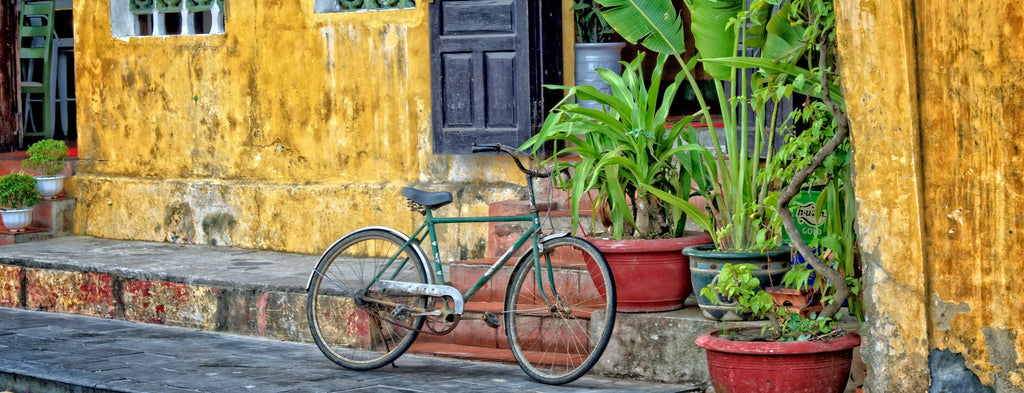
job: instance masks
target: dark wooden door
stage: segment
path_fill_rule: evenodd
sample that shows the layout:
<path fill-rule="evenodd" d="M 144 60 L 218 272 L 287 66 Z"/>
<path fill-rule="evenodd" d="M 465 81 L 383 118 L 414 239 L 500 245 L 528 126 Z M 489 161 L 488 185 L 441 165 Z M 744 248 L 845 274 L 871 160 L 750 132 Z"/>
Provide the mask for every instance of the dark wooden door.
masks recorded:
<path fill-rule="evenodd" d="M 544 83 L 561 83 L 560 33 L 554 34 L 560 24 L 559 2 L 535 0 L 435 0 L 430 8 L 432 95 L 434 152 L 438 154 L 469 154 L 473 142 L 498 143 L 517 146 L 530 137 L 546 112 L 545 97 L 552 97 L 540 85 Z"/>

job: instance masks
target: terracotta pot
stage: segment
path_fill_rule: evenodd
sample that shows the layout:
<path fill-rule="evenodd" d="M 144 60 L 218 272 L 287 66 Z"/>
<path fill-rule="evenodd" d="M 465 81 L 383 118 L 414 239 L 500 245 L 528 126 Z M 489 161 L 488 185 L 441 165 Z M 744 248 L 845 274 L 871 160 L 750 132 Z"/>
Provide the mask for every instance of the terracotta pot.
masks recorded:
<path fill-rule="evenodd" d="M 781 283 L 784 276 L 790 269 L 790 260 L 791 250 L 787 247 L 772 252 L 725 252 L 715 251 L 713 244 L 700 246 L 689 247 L 682 252 L 690 257 L 690 274 L 692 281 L 692 288 L 697 294 L 698 305 L 706 318 L 714 320 L 750 320 L 751 313 L 735 313 L 736 303 L 720 303 L 712 304 L 710 299 L 699 295 L 701 289 L 711 284 L 725 264 L 751 263 L 758 267 L 751 274 L 760 281 L 761 289 Z"/>
<path fill-rule="evenodd" d="M 734 341 L 722 338 L 723 329 L 702 335 L 696 339 L 696 345 L 707 350 L 707 361 L 712 385 L 716 392 L 806 393 L 843 393 L 849 377 L 853 348 L 860 345 L 861 339 L 856 333 L 850 333 L 846 336 L 824 341 L 777 342 L 771 341 Z M 760 329 L 760 327 L 749 327 L 742 330 Z"/>
<path fill-rule="evenodd" d="M 680 252 L 688 246 L 708 243 L 712 240 L 707 233 L 688 233 L 685 237 L 668 239 L 626 240 L 587 239 L 603 253 L 610 266 L 616 287 L 618 312 L 644 312 L 667 311 L 682 308 L 685 300 L 692 291 L 689 268 L 689 259 Z"/>
<path fill-rule="evenodd" d="M 805 318 L 809 317 L 811 313 L 819 312 L 823 309 L 823 305 L 820 300 L 822 295 L 819 291 L 807 289 L 796 289 L 777 286 L 764 289 L 770 296 L 777 307 L 782 307 L 790 311 L 798 314 Z"/>

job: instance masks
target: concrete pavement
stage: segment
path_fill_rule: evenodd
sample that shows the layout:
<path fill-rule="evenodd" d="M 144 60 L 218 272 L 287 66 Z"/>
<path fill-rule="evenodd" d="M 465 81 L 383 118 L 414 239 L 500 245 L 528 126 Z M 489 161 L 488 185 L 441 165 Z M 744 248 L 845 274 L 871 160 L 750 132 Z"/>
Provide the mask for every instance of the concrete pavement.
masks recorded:
<path fill-rule="evenodd" d="M 512 366 L 405 355 L 396 362 L 397 366 L 365 372 L 354 372 L 337 367 L 323 356 L 315 345 L 76 315 L 42 312 L 0 307 L 0 391 L 23 392 L 384 392 L 671 392 L 701 391 L 691 386 L 679 386 L 585 377 L 569 385 L 549 386 L 534 382 L 517 367 Z"/>

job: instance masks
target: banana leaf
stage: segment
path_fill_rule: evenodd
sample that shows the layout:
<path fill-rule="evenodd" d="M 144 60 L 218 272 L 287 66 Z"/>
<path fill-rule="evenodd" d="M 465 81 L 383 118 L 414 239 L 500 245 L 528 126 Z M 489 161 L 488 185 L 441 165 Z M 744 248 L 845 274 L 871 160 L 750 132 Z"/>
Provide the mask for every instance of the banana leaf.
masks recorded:
<path fill-rule="evenodd" d="M 682 21 L 671 1 L 667 0 L 595 0 L 602 6 L 602 13 L 609 25 L 625 39 L 633 44 L 640 43 L 649 49 L 661 53 L 676 55 L 682 54 L 685 50 L 685 38 Z"/>
<path fill-rule="evenodd" d="M 736 30 L 732 25 L 739 12 L 744 10 L 745 0 L 693 0 L 690 10 L 691 14 L 691 27 L 695 45 L 702 58 L 717 58 L 733 56 L 737 54 L 738 41 Z M 705 71 L 716 79 L 727 81 L 734 81 L 735 75 L 733 67 L 723 65 L 706 63 L 704 67 Z"/>

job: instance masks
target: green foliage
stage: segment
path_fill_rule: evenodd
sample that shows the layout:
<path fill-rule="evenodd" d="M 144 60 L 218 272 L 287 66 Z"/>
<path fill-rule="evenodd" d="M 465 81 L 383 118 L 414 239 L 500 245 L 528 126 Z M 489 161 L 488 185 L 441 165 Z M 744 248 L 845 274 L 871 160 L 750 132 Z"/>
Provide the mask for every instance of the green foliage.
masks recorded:
<path fill-rule="evenodd" d="M 578 0 L 573 5 L 576 39 L 576 43 L 592 43 L 607 42 L 613 34 L 614 31 L 605 20 L 594 0 Z"/>
<path fill-rule="evenodd" d="M 774 308 L 774 304 L 769 294 L 761 289 L 759 280 L 751 274 L 758 267 L 748 263 L 743 264 L 724 264 L 715 280 L 712 284 L 701 289 L 701 295 L 711 300 L 711 304 L 718 304 L 720 299 L 736 303 L 736 314 L 751 313 L 757 318 L 763 318 Z"/>
<path fill-rule="evenodd" d="M 701 170 L 692 174 L 699 191 L 710 203 L 708 215 L 690 215 L 695 223 L 710 232 L 719 251 L 764 250 L 778 245 L 780 222 L 776 215 L 786 215 L 787 227 L 792 217 L 768 206 L 771 200 L 786 202 L 792 199 L 792 187 L 783 187 L 785 194 L 773 195 L 769 188 L 779 180 L 787 186 L 800 169 L 818 164 L 810 159 L 823 149 L 830 136 L 844 136 L 848 130 L 835 53 L 835 17 L 832 0 L 753 0 L 748 4 L 743 0 L 683 0 L 690 13 L 690 25 L 699 59 L 714 80 L 724 127 L 725 144 L 719 143 L 717 130 L 711 126 L 714 152 L 698 151 Z M 693 63 L 684 61 L 682 55 L 685 46 L 683 25 L 671 1 L 596 0 L 603 8 L 608 23 L 630 43 L 641 43 L 650 50 L 672 55 L 682 67 L 682 74 L 693 89 L 701 109 L 695 115 L 712 125 L 711 112 L 691 71 Z M 832 277 L 843 296 L 856 275 L 852 223 L 850 219 L 838 223 L 842 230 L 822 239 L 821 246 L 834 247 L 839 259 L 834 267 L 824 266 L 809 252 L 793 228 L 789 229 L 800 251 L 821 273 Z M 795 134 L 807 136 L 782 151 L 777 159 L 768 148 L 768 165 L 762 167 L 759 155 L 767 141 L 775 139 L 779 105 L 767 105 L 800 93 L 810 98 L 804 109 L 794 116 L 803 117 L 798 123 L 807 128 Z M 823 197 L 836 202 L 824 209 L 836 209 L 852 219 L 853 194 L 848 175 L 827 173 L 847 163 L 845 152 L 826 159 L 820 172 L 822 179 L 842 179 Z M 688 201 L 651 191 L 674 206 L 686 206 Z M 756 57 L 739 50 L 742 41 L 743 47 L 761 49 Z M 839 306 L 830 303 L 825 311 L 833 315 Z M 851 300 L 851 308 L 859 308 L 859 302 Z M 845 280 L 836 272 L 837 268 L 844 271 Z M 827 215 L 845 219 L 829 210 Z M 859 294 L 859 282 L 851 289 Z M 725 81 L 733 91 L 724 90 Z M 748 112 L 754 113 L 754 119 L 748 119 Z M 844 133 L 836 132 L 838 123 Z"/>
<path fill-rule="evenodd" d="M 64 160 L 68 158 L 68 148 L 63 140 L 45 139 L 31 145 L 26 152 L 28 159 L 23 162 L 23 167 L 29 169 L 38 170 L 46 176 L 53 176 L 61 172 L 64 166 Z"/>
<path fill-rule="evenodd" d="M 620 239 L 625 235 L 645 238 L 683 235 L 687 215 L 699 214 L 695 207 L 666 203 L 665 198 L 685 199 L 689 197 L 691 188 L 691 173 L 697 165 L 691 154 L 699 146 L 690 142 L 692 137 L 688 125 L 693 117 L 687 117 L 673 125 L 667 121 L 668 111 L 681 81 L 672 82 L 662 90 L 662 73 L 667 56 L 659 55 L 648 86 L 641 65 L 644 55 L 640 55 L 630 63 L 623 62 L 624 69 L 621 76 L 607 70 L 597 70 L 611 88 L 612 94 L 601 93 L 592 86 L 545 86 L 565 90 L 569 93 L 553 110 L 538 133 L 520 147 L 536 154 L 549 142 L 553 147 L 552 156 L 544 161 L 568 170 L 573 176 L 568 180 L 559 180 L 558 186 L 571 192 L 570 202 L 574 228 L 578 225 L 580 206 L 589 191 L 597 190 L 595 205 L 607 208 L 608 216 L 600 219 L 607 222 L 613 238 Z M 574 103 L 573 98 L 595 101 L 608 111 L 584 108 Z M 558 161 L 558 156 L 576 155 L 580 160 Z"/>
<path fill-rule="evenodd" d="M 16 209 L 25 208 L 33 206 L 41 201 L 41 197 L 36 187 L 36 180 L 31 176 L 20 173 L 13 173 L 0 177 L 0 207 L 4 207 L 8 209 Z"/>
<path fill-rule="evenodd" d="M 772 332 L 776 341 L 807 341 L 807 340 L 828 338 L 841 331 L 837 320 L 833 318 L 829 318 L 819 317 L 816 313 L 812 313 L 809 318 L 803 318 L 798 315 L 783 308 L 779 308 L 776 316 L 777 320 L 775 324 L 766 327 L 763 331 L 768 329 L 777 330 Z"/>
<path fill-rule="evenodd" d="M 814 273 L 813 269 L 808 269 L 804 264 L 793 266 L 785 275 L 783 279 L 783 286 L 800 290 L 807 288 L 811 277 Z"/>
<path fill-rule="evenodd" d="M 701 295 L 706 297 L 716 304 L 722 300 L 736 303 L 736 313 L 749 313 L 758 318 L 768 317 L 773 322 L 762 327 L 762 333 L 771 332 L 774 341 L 803 341 L 828 337 L 839 331 L 838 321 L 834 318 L 821 317 L 813 313 L 807 319 L 781 307 L 776 307 L 770 295 L 759 287 L 759 280 L 751 272 L 758 267 L 751 264 L 725 264 L 722 268 L 715 282 L 701 290 Z M 789 286 L 802 277 L 805 286 L 807 276 L 801 272 L 785 276 Z"/>

